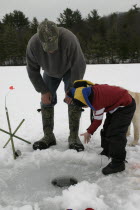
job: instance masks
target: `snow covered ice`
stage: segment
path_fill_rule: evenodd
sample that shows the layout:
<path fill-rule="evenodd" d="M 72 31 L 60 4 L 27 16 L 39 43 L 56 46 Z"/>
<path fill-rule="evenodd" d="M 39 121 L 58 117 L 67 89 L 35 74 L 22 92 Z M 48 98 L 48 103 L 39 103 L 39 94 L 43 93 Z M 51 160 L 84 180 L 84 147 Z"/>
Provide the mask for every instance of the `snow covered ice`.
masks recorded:
<path fill-rule="evenodd" d="M 102 150 L 100 146 L 100 126 L 92 138 L 91 142 L 85 146 L 85 151 L 78 153 L 72 150 L 68 150 L 68 125 L 67 106 L 63 101 L 65 95 L 63 90 L 64 86 L 62 82 L 58 90 L 58 103 L 55 107 L 55 125 L 54 130 L 57 140 L 57 145 L 42 151 L 33 151 L 32 146 L 24 142 L 14 138 L 15 148 L 23 153 L 20 157 L 14 160 L 12 154 L 11 144 L 9 143 L 5 149 L 2 148 L 10 136 L 0 131 L 0 210 L 64 210 L 68 209 L 79 210 L 84 210 L 87 208 L 92 208 L 96 210 L 140 210 L 140 145 L 133 147 L 127 146 L 127 160 L 126 169 L 124 172 L 106 176 L 101 173 L 101 169 L 108 164 L 109 160 L 105 157 L 101 157 L 99 154 Z M 43 135 L 41 119 L 41 114 L 36 111 L 40 106 L 40 94 L 37 93 L 30 82 L 25 67 L 0 67 L 0 94 L 1 98 L 0 103 L 0 128 L 8 131 L 8 128 L 5 111 L 5 95 L 8 93 L 10 85 L 16 88 L 7 95 L 7 105 L 13 132 L 22 120 L 26 119 L 15 135 L 32 142 L 40 139 Z M 115 65 L 88 65 L 84 79 L 90 80 L 94 83 L 115 85 L 119 85 L 132 91 L 140 92 L 140 64 L 119 64 Z M 54 187 L 51 183 L 52 179 L 63 176 L 74 176 L 79 182 L 77 185 L 66 188 L 60 188 Z M 82 115 L 79 133 L 83 133 L 90 123 L 89 115 L 91 110 L 86 108 Z M 133 139 L 133 128 L 131 128 L 131 136 L 127 138 L 129 144 Z"/>

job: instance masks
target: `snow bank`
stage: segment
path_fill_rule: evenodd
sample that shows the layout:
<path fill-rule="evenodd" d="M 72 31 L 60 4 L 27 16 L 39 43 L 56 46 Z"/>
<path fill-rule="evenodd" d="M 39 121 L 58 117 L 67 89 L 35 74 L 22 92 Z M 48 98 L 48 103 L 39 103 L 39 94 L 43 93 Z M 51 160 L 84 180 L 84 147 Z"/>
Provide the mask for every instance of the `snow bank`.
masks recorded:
<path fill-rule="evenodd" d="M 67 138 L 69 133 L 68 126 L 67 105 L 63 103 L 64 93 L 63 82 L 58 89 L 58 103 L 55 108 L 55 126 L 54 130 L 57 140 L 57 145 L 45 151 L 33 151 L 32 146 L 14 138 L 15 148 L 21 150 L 22 154 L 17 160 L 13 160 L 11 146 L 10 142 L 4 150 L 3 147 L 9 137 L 7 134 L 0 132 L 0 139 L 1 143 L 0 150 L 0 210 L 64 210 L 68 209 L 79 210 L 84 210 L 87 208 L 92 208 L 96 210 L 138 210 L 140 198 L 140 169 L 139 165 L 140 155 L 140 146 L 132 147 L 127 146 L 127 157 L 128 163 L 124 172 L 108 176 L 104 176 L 100 171 L 109 161 L 108 159 L 99 155 L 101 151 L 100 143 L 100 129 L 93 135 L 90 143 L 85 146 L 85 151 L 80 153 L 72 150 L 68 150 L 68 142 Z M 8 87 L 12 85 L 16 88 L 7 95 L 7 105 L 9 112 L 12 129 L 14 131 L 24 117 L 25 121 L 18 131 L 17 135 L 29 141 L 33 142 L 41 138 L 43 134 L 42 130 L 41 115 L 36 111 L 40 106 L 40 95 L 33 88 L 28 78 L 25 67 L 0 67 L 0 79 L 1 77 L 0 92 L 1 97 L 0 104 L 0 127 L 5 130 L 8 130 L 4 106 L 5 101 L 5 97 L 8 92 Z M 134 91 L 140 92 L 139 77 L 140 79 L 140 64 L 121 64 L 116 65 L 88 65 L 86 74 L 84 78 L 96 83 L 105 83 L 119 85 Z M 68 188 L 59 188 L 55 187 L 50 183 L 53 178 L 70 175 L 76 178 L 79 182 L 76 186 L 72 186 Z M 89 125 L 89 109 L 86 109 L 82 116 L 80 126 L 80 133 L 84 132 Z M 128 139 L 128 143 L 134 138 L 132 133 Z"/>

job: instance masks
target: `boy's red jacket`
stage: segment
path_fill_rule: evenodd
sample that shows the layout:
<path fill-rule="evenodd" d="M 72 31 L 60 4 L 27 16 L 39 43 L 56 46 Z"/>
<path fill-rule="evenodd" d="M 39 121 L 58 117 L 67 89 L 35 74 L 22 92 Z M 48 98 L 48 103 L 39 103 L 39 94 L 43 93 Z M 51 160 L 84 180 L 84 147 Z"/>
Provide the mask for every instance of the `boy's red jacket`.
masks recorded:
<path fill-rule="evenodd" d="M 97 85 L 92 86 L 92 91 L 93 89 L 94 94 L 93 98 L 91 102 L 92 105 L 96 111 L 94 111 L 94 120 L 88 129 L 87 128 L 88 133 L 93 134 L 100 125 L 101 125 L 103 117 L 104 112 L 114 113 L 119 107 L 124 107 L 128 105 L 132 102 L 132 98 L 129 94 L 128 91 L 122 88 L 117 86 L 112 86 L 104 84 L 102 85 L 95 84 Z"/>

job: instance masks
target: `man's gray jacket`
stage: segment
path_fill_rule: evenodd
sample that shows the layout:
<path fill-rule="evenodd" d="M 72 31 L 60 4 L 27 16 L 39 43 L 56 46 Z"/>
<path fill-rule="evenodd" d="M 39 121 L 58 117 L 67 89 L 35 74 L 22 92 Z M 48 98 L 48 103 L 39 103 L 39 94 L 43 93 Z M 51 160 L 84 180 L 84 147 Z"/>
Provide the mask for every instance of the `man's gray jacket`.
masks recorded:
<path fill-rule="evenodd" d="M 63 76 L 66 72 L 70 70 L 71 72 L 71 85 L 72 87 L 72 83 L 76 80 L 83 79 L 86 67 L 85 59 L 83 54 L 79 43 L 76 37 L 73 33 L 66 29 L 61 27 L 57 27 L 59 28 L 59 35 L 58 50 L 53 53 L 48 53 L 43 50 L 42 46 L 37 33 L 34 35 L 32 37 L 29 41 L 27 48 L 26 54 L 27 64 L 27 69 L 29 77 L 37 92 L 45 93 L 49 91 L 49 90 L 45 83 L 44 82 L 40 72 L 40 68 L 42 68 L 48 76 L 56 78 L 63 78 Z"/>

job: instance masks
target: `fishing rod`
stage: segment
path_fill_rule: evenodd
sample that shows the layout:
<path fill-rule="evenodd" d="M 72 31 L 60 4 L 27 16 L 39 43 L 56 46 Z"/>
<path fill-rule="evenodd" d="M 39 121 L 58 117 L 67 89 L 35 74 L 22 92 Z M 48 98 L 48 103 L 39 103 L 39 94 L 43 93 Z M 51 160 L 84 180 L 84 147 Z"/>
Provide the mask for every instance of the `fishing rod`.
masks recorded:
<path fill-rule="evenodd" d="M 6 95 L 5 96 L 5 107 L 6 117 L 8 125 L 9 132 L 6 131 L 0 128 L 0 132 L 1 131 L 9 135 L 10 137 L 6 143 L 3 147 L 3 148 L 7 148 L 6 147 L 10 141 L 11 143 L 13 154 L 13 158 L 15 159 L 19 156 L 21 155 L 21 151 L 19 150 L 16 151 L 15 149 L 13 137 L 14 137 L 23 141 L 29 144 L 30 144 L 32 143 L 22 138 L 15 135 L 15 134 L 21 126 L 25 120 L 26 119 L 23 119 L 13 133 L 12 132 L 10 120 L 8 109 L 7 104 L 7 97 L 9 94 L 11 89 L 12 90 L 16 89 L 12 86 L 10 86 L 9 89 L 10 89 Z"/>

